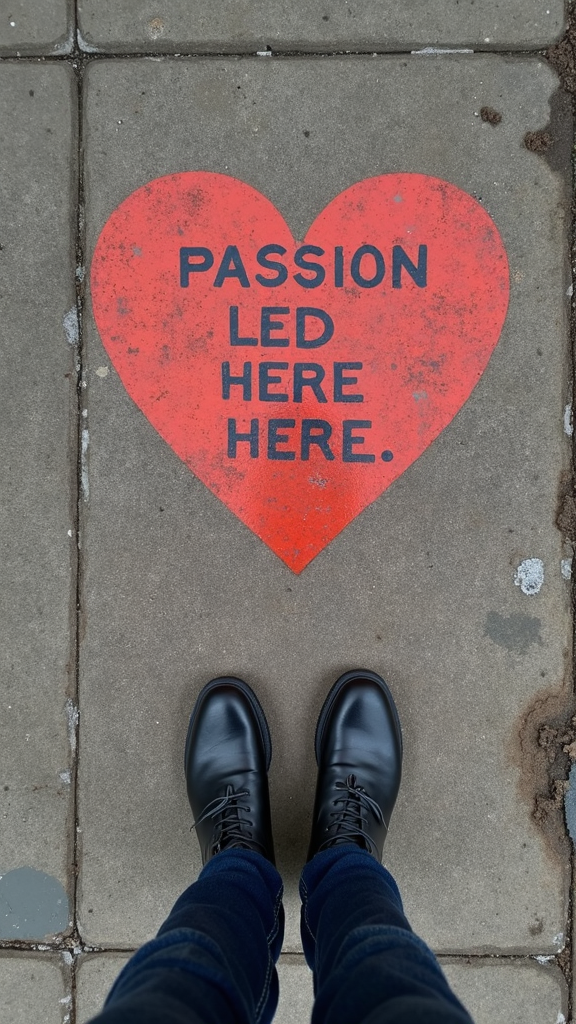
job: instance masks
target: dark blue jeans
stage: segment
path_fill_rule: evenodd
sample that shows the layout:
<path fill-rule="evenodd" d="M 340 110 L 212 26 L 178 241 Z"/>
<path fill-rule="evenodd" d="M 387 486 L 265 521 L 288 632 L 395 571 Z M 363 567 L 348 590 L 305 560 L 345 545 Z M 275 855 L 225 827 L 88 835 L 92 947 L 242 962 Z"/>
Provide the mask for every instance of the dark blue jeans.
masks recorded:
<path fill-rule="evenodd" d="M 278 979 L 275 965 L 281 949 L 283 935 L 282 882 L 277 870 L 257 852 L 231 849 L 215 856 L 177 902 L 157 937 L 140 949 L 120 973 L 95 1024 L 270 1024 L 278 1002 Z M 301 879 L 302 913 L 302 938 L 306 959 L 314 974 L 315 1004 L 311 1024 L 471 1024 L 471 1018 L 454 996 L 432 952 L 411 930 L 403 912 L 399 891 L 390 873 L 368 854 L 351 843 L 323 851 L 305 866 Z"/>

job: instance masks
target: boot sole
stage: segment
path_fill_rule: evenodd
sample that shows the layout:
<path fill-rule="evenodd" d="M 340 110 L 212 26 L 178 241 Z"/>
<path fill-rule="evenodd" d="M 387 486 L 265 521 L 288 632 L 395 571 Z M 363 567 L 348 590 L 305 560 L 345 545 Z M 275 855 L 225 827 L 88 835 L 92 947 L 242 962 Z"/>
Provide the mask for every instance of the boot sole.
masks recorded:
<path fill-rule="evenodd" d="M 390 689 L 383 679 L 377 674 L 369 670 L 357 670 L 347 671 L 338 679 L 329 692 L 320 713 L 315 734 L 315 751 L 316 761 L 319 767 L 321 756 L 321 747 L 325 725 L 335 701 L 343 687 L 353 679 L 367 679 L 377 684 L 386 697 L 399 736 L 401 753 L 403 749 L 402 732 L 399 715 Z"/>
<path fill-rule="evenodd" d="M 185 770 L 188 763 L 188 756 L 191 736 L 193 727 L 198 710 L 206 695 L 223 684 L 230 686 L 239 690 L 246 696 L 254 712 L 259 728 L 265 752 L 266 764 L 266 771 L 268 771 L 271 763 L 272 751 L 271 737 L 267 721 L 263 710 L 255 694 L 249 685 L 239 678 L 233 677 L 219 677 L 207 683 L 200 692 L 190 717 L 185 748 Z"/>

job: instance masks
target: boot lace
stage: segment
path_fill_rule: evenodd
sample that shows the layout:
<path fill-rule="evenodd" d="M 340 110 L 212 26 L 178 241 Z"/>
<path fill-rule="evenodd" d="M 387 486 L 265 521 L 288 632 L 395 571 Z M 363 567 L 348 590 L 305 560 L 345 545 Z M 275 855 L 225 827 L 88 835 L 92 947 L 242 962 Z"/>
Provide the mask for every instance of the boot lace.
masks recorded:
<path fill-rule="evenodd" d="M 366 815 L 371 811 L 377 822 L 387 830 L 382 811 L 377 802 L 367 794 L 363 788 L 357 785 L 357 777 L 353 774 L 349 774 L 345 781 L 336 781 L 336 789 L 341 790 L 345 795 L 334 800 L 334 806 L 344 805 L 342 809 L 338 809 L 330 812 L 330 817 L 336 819 L 327 826 L 326 831 L 332 834 L 319 845 L 319 850 L 325 849 L 337 842 L 360 842 L 370 853 L 377 854 L 377 846 L 367 831 L 368 820 Z"/>
<path fill-rule="evenodd" d="M 191 826 L 191 830 L 195 828 L 209 818 L 213 819 L 214 827 L 211 842 L 212 853 L 214 854 L 230 847 L 249 849 L 258 848 L 265 852 L 263 844 L 253 837 L 254 824 L 251 820 L 240 817 L 239 811 L 250 813 L 251 808 L 248 804 L 239 802 L 250 795 L 248 790 L 242 790 L 234 791 L 233 785 L 227 784 L 225 796 L 215 798 L 204 809 L 201 815 Z"/>

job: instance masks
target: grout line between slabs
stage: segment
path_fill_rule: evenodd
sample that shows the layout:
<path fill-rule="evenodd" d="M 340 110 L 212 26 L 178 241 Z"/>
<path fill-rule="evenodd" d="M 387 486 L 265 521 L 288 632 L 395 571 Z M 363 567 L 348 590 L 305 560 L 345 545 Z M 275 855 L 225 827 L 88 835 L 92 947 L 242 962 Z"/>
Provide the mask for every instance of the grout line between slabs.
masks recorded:
<path fill-rule="evenodd" d="M 571 163 L 568 171 L 571 202 L 570 239 L 569 238 L 571 272 L 570 283 L 572 287 L 569 333 L 569 353 L 570 373 L 572 384 L 572 407 L 574 402 L 576 383 L 576 296 L 574 292 L 574 280 L 576 276 L 576 212 L 575 201 L 576 175 L 576 156 L 575 152 L 576 134 L 576 96 L 573 92 L 571 97 L 572 119 L 572 144 Z M 574 1020 L 574 936 L 574 893 L 576 882 L 576 861 L 573 841 L 568 833 L 570 848 L 569 883 L 566 929 L 566 954 L 565 961 L 561 963 L 568 990 L 568 1013 L 567 1017 L 569 1024 Z M 574 657 L 576 650 L 576 575 L 572 573 L 572 615 L 573 639 L 572 662 L 572 681 L 573 693 L 576 694 L 576 664 Z M 576 435 L 572 432 L 572 491 L 576 477 Z M 576 6 L 573 1 L 568 8 L 569 21 L 567 31 L 576 14 Z"/>
<path fill-rule="evenodd" d="M 83 320 L 85 285 L 85 221 L 84 208 L 83 119 L 83 66 L 72 61 L 75 79 L 76 112 L 75 116 L 76 140 L 75 253 L 74 277 L 78 326 L 78 344 L 76 356 L 76 430 L 77 457 L 76 462 L 76 535 L 75 628 L 74 645 L 76 726 L 73 780 L 73 870 L 72 874 L 73 922 L 73 939 L 81 943 L 78 927 L 78 889 L 81 850 L 79 812 L 80 726 L 80 633 L 83 613 L 82 602 L 82 590 L 84 515 L 83 505 L 87 496 L 84 491 L 84 481 L 87 429 L 84 418 L 84 390 L 86 386 L 84 366 L 84 339 Z M 76 1024 L 77 1014 L 77 957 L 73 955 L 70 964 L 70 1024 Z M 77 5 L 73 2 L 74 38 L 77 39 Z"/>
<path fill-rule="evenodd" d="M 338 57 L 354 58 L 359 57 L 411 57 L 424 59 L 454 56 L 465 58 L 492 56 L 520 59 L 528 57 L 540 57 L 545 59 L 547 50 L 540 48 L 521 50 L 506 50 L 438 49 L 434 51 L 394 50 L 316 50 L 312 51 L 298 50 L 228 51 L 203 51 L 191 50 L 169 51 L 144 51 L 138 52 L 117 50 L 113 52 L 95 51 L 86 51 L 76 46 L 67 54 L 0 54 L 0 63 L 21 63 L 26 62 L 55 64 L 68 63 L 77 60 L 100 62 L 108 62 L 118 60 L 170 60 L 205 59 L 210 60 L 229 59 L 247 59 L 271 57 L 282 60 L 295 58 L 323 60 Z"/>
<path fill-rule="evenodd" d="M 16 953 L 27 955 L 42 953 L 61 957 L 72 954 L 75 960 L 87 956 L 99 957 L 108 955 L 119 956 L 131 956 L 140 949 L 142 945 L 130 946 L 113 946 L 84 944 L 80 938 L 78 944 L 72 947 L 57 941 L 47 942 L 39 942 L 35 940 L 7 941 L 0 942 L 0 960 L 3 954 Z M 545 962 L 557 965 L 557 955 L 550 953 L 519 953 L 497 951 L 481 953 L 462 951 L 440 952 L 434 954 L 441 963 L 462 962 L 467 963 L 488 964 L 496 961 L 506 963 L 521 963 L 528 964 Z M 281 952 L 279 962 L 292 959 L 305 962 L 304 953 L 300 951 L 288 950 Z"/>
<path fill-rule="evenodd" d="M 569 198 L 570 223 L 568 245 L 568 252 L 570 263 L 570 284 L 572 288 L 569 329 L 569 378 L 571 381 L 572 409 L 576 392 L 576 298 L 574 292 L 574 282 L 576 278 L 576 204 L 575 199 L 576 177 L 576 93 L 568 80 L 564 80 L 560 74 L 560 68 L 555 68 L 561 80 L 560 85 L 570 95 L 572 118 L 572 147 L 570 165 L 567 170 Z M 555 959 L 563 972 L 567 989 L 567 1024 L 574 1021 L 575 1004 L 574 995 L 574 942 L 575 938 L 574 901 L 574 891 L 576 883 L 576 862 L 574 844 L 568 832 L 566 819 L 565 826 L 570 847 L 570 859 L 568 867 L 568 900 L 565 933 L 565 948 Z M 576 695 L 576 663 L 574 658 L 576 651 L 576 576 L 573 572 L 572 577 L 571 608 L 572 612 L 572 691 Z M 570 40 L 576 16 L 576 0 L 571 0 L 566 6 L 567 17 L 565 39 Z M 573 494 L 576 475 L 576 436 L 573 431 L 571 449 L 571 489 Z"/>

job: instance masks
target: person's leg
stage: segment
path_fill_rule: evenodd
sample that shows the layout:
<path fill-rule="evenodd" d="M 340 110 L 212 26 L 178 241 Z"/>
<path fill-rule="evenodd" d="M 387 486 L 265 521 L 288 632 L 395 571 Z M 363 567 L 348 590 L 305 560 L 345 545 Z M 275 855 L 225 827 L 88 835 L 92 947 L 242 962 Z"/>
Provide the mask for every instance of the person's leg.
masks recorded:
<path fill-rule="evenodd" d="M 267 776 L 271 755 L 270 733 L 261 707 L 249 687 L 240 680 L 226 678 L 212 681 L 202 690 L 190 720 L 185 755 L 186 781 L 204 866 L 199 878 L 178 900 L 156 938 L 139 950 L 120 974 L 94 1024 L 270 1024 L 278 1002 L 278 982 L 275 964 L 281 949 L 283 935 L 282 884 L 274 863 Z"/>
<path fill-rule="evenodd" d="M 283 938 L 282 884 L 276 868 L 259 853 L 243 849 L 229 849 L 208 861 L 198 878 L 181 896 L 155 938 L 137 952 L 119 975 L 95 1024 L 211 1024 L 270 1024 L 278 1001 L 278 980 L 274 965 L 279 955 Z"/>
<path fill-rule="evenodd" d="M 315 1002 L 311 1024 L 471 1024 L 471 1018 L 453 994 L 435 957 L 422 940 L 413 933 L 404 915 L 399 891 L 391 874 L 364 849 L 351 845 L 338 845 L 320 852 L 305 867 L 301 878 L 302 914 L 302 940 L 307 961 L 314 973 Z"/>
<path fill-rule="evenodd" d="M 402 760 L 402 737 L 398 713 L 386 682 L 373 672 L 359 670 L 342 675 L 330 692 L 319 717 L 315 744 L 318 772 L 312 832 L 307 862 L 301 879 L 302 913 L 302 939 L 307 961 L 314 973 L 315 1001 L 312 1024 L 471 1024 L 470 1017 L 452 993 L 432 952 L 412 931 L 404 915 L 400 895 L 392 876 L 381 865 L 382 850 L 400 784 Z"/>

